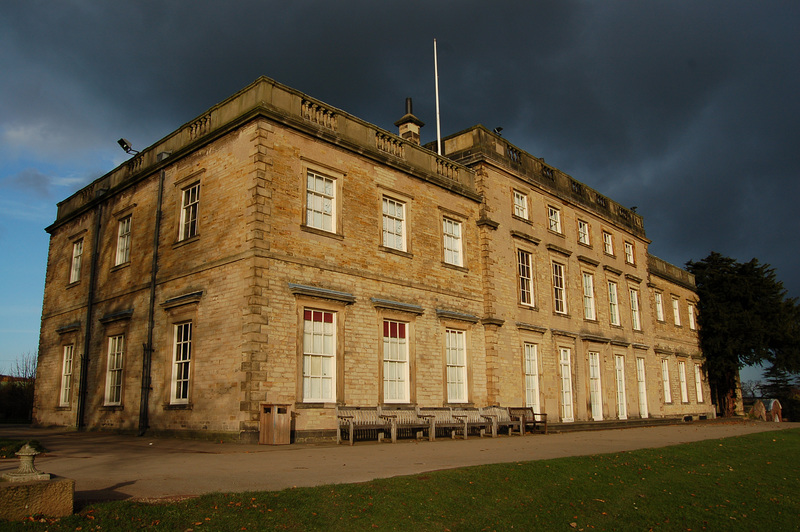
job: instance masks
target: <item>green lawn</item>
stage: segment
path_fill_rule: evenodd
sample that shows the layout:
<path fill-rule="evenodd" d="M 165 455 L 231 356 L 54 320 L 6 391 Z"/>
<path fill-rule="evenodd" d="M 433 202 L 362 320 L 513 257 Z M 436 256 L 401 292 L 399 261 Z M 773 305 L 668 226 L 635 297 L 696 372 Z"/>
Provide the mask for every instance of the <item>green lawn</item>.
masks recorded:
<path fill-rule="evenodd" d="M 290 489 L 282 491 L 209 495 L 176 503 L 146 504 L 125 502 L 105 503 L 88 507 L 69 519 L 0 524 L 3 530 L 130 530 L 144 528 L 201 532 L 205 530 L 532 530 L 796 530 L 800 521 L 800 428 L 656 449 L 593 456 L 473 467 L 352 484 Z"/>

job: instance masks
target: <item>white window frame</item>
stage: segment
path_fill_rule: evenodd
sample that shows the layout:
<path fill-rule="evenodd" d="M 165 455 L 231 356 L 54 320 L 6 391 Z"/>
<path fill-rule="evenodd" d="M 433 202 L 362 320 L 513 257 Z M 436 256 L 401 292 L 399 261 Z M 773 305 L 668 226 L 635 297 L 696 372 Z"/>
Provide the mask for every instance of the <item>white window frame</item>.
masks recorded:
<path fill-rule="evenodd" d="M 447 328 L 445 331 L 445 352 L 447 399 L 447 403 L 464 403 L 468 402 L 468 382 L 466 344 L 466 331 L 462 330 Z"/>
<path fill-rule="evenodd" d="M 531 307 L 535 306 L 535 298 L 533 282 L 533 255 L 529 252 L 520 249 L 517 251 L 518 263 L 519 295 L 520 304 Z"/>
<path fill-rule="evenodd" d="M 619 309 L 618 288 L 618 284 L 613 281 L 608 281 L 609 310 L 610 314 L 610 324 L 616 326 L 620 326 L 620 314 Z"/>
<path fill-rule="evenodd" d="M 664 322 L 665 318 L 663 302 L 663 295 L 659 292 L 655 292 L 656 317 L 659 322 Z"/>
<path fill-rule="evenodd" d="M 74 344 L 68 344 L 63 346 L 62 370 L 61 375 L 61 383 L 59 397 L 59 405 L 63 407 L 69 406 L 71 401 L 74 364 Z"/>
<path fill-rule="evenodd" d="M 336 178 L 308 169 L 306 176 L 306 213 L 305 220 L 306 226 L 328 232 L 337 233 L 337 182 Z"/>
<path fill-rule="evenodd" d="M 116 335 L 108 337 L 108 345 L 107 364 L 105 394 L 105 399 L 104 404 L 110 406 L 117 406 L 122 404 L 122 382 L 125 346 L 125 335 Z"/>
<path fill-rule="evenodd" d="M 447 217 L 443 217 L 443 234 L 444 262 L 456 266 L 463 267 L 462 225 L 461 222 L 452 218 Z"/>
<path fill-rule="evenodd" d="M 526 406 L 531 407 L 537 413 L 541 412 L 540 407 L 540 390 L 538 360 L 538 345 L 534 343 L 525 342 L 523 346 L 524 364 L 526 402 Z"/>
<path fill-rule="evenodd" d="M 574 422 L 574 414 L 572 388 L 571 357 L 571 350 L 563 347 L 559 349 L 559 363 L 561 384 L 560 389 L 561 422 Z"/>
<path fill-rule="evenodd" d="M 549 230 L 562 235 L 561 215 L 560 217 L 561 211 L 557 208 L 552 206 L 548 206 L 548 224 Z"/>
<path fill-rule="evenodd" d="M 627 241 L 624 242 L 625 259 L 626 263 L 631 264 L 635 264 L 635 252 L 634 243 Z"/>
<path fill-rule="evenodd" d="M 674 323 L 675 326 L 681 326 L 681 321 L 679 304 L 679 300 L 677 297 L 673 297 L 672 300 L 673 313 Z"/>
<path fill-rule="evenodd" d="M 528 209 L 528 199 L 527 195 L 514 189 L 513 193 L 514 209 L 514 215 L 525 220 L 529 220 Z"/>
<path fill-rule="evenodd" d="M 336 394 L 336 349 L 337 345 L 336 334 L 337 313 L 332 311 L 305 307 L 303 321 L 303 402 L 318 403 L 328 403 L 335 402 Z"/>
<path fill-rule="evenodd" d="M 591 244 L 590 230 L 589 223 L 583 220 L 578 220 L 578 242 L 583 245 L 590 246 Z"/>
<path fill-rule="evenodd" d="M 636 357 L 637 371 L 637 383 L 639 399 L 640 417 L 643 418 L 648 418 L 649 414 L 648 401 L 646 387 L 645 358 L 641 357 Z"/>
<path fill-rule="evenodd" d="M 672 402 L 671 388 L 669 372 L 669 363 L 668 359 L 664 358 L 661 362 L 662 368 L 662 382 L 664 390 L 664 402 L 668 404 Z"/>
<path fill-rule="evenodd" d="M 605 253 L 612 256 L 614 255 L 613 235 L 610 232 L 604 231 L 602 233 L 604 254 Z"/>
<path fill-rule="evenodd" d="M 552 265 L 553 291 L 554 305 L 554 312 L 558 314 L 567 314 L 568 310 L 567 305 L 566 282 L 566 266 L 553 260 Z"/>
<path fill-rule="evenodd" d="M 625 375 L 625 357 L 622 355 L 615 355 L 615 370 L 616 392 L 618 419 L 623 420 L 627 420 L 627 401 Z"/>
<path fill-rule="evenodd" d="M 385 403 L 409 403 L 409 347 L 408 343 L 409 331 L 409 323 L 395 320 L 383 319 L 383 390 Z"/>
<path fill-rule="evenodd" d="M 688 303 L 689 328 L 692 330 L 696 330 L 695 307 L 692 303 Z"/>
<path fill-rule="evenodd" d="M 181 210 L 179 234 L 179 241 L 183 241 L 194 237 L 199 234 L 199 212 L 200 190 L 200 182 L 198 181 L 182 189 L 181 194 Z"/>
<path fill-rule="evenodd" d="M 631 311 L 632 325 L 633 329 L 638 331 L 642 329 L 641 316 L 639 304 L 639 291 L 631 287 L 629 290 L 631 306 Z"/>
<path fill-rule="evenodd" d="M 406 238 L 406 203 L 396 199 L 388 197 L 383 197 L 382 202 L 382 238 L 383 246 L 401 251 L 407 251 Z"/>
<path fill-rule="evenodd" d="M 70 271 L 69 283 L 75 283 L 81 280 L 82 259 L 84 243 L 84 238 L 73 242 L 72 257 Z"/>
<path fill-rule="evenodd" d="M 681 403 L 689 403 L 688 387 L 686 373 L 686 365 L 684 361 L 679 361 L 678 364 L 681 395 Z"/>
<path fill-rule="evenodd" d="M 116 252 L 114 265 L 117 266 L 124 264 L 130 261 L 131 232 L 132 220 L 132 216 L 129 215 L 119 220 L 118 225 L 118 235 Z"/>
<path fill-rule="evenodd" d="M 700 364 L 694 364 L 695 385 L 696 389 L 696 395 L 697 403 L 702 403 L 704 398 L 703 394 L 702 379 L 702 370 Z"/>
<path fill-rule="evenodd" d="M 589 363 L 590 403 L 590 412 L 594 421 L 599 421 L 603 420 L 603 413 L 602 390 L 601 380 L 600 357 L 600 352 L 588 351 Z"/>
<path fill-rule="evenodd" d="M 188 404 L 190 401 L 190 392 L 192 364 L 193 321 L 174 324 L 173 356 L 172 357 L 172 374 L 170 396 L 170 404 Z"/>
<path fill-rule="evenodd" d="M 587 320 L 596 320 L 596 312 L 594 288 L 594 282 L 593 284 L 594 275 L 587 272 L 582 273 L 583 296 L 584 318 Z"/>

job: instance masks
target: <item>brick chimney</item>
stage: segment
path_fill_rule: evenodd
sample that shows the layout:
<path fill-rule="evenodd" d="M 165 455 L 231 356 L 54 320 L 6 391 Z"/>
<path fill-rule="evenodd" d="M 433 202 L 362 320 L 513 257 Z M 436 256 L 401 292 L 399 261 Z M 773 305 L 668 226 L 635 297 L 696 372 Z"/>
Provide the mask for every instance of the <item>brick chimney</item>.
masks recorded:
<path fill-rule="evenodd" d="M 406 100 L 406 114 L 393 125 L 399 127 L 399 136 L 404 139 L 415 144 L 420 145 L 420 128 L 424 126 L 423 122 L 413 115 L 412 108 L 412 100 L 409 96 Z"/>

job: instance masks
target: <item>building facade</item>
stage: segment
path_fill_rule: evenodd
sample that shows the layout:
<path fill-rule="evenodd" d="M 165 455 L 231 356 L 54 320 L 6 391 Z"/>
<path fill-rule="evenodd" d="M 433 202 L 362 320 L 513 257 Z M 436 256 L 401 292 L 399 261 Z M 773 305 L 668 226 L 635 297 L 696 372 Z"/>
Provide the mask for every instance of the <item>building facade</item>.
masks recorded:
<path fill-rule="evenodd" d="M 295 442 L 333 437 L 336 405 L 534 406 L 555 422 L 713 415 L 695 328 L 693 279 L 688 273 L 648 254 L 642 218 L 478 125 L 443 140 L 442 155 L 418 144 L 421 122 L 408 111 L 395 135 L 267 78 L 261 78 L 59 204 L 56 221 L 47 229 L 51 236 L 44 299 L 34 417 L 38 424 L 127 431 L 177 431 L 256 441 L 263 404 L 290 404 Z"/>

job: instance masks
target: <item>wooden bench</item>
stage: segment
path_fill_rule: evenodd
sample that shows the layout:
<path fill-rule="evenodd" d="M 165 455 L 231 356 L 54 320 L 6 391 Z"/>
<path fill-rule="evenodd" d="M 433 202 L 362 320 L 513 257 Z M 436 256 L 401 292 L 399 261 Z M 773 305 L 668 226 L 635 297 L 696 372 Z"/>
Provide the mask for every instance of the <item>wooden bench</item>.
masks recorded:
<path fill-rule="evenodd" d="M 508 408 L 497 406 L 489 406 L 481 409 L 481 415 L 491 421 L 491 425 L 492 437 L 497 437 L 500 429 L 507 427 L 509 435 L 516 433 L 521 435 L 524 434 L 524 426 L 520 417 L 513 418 L 510 413 Z"/>
<path fill-rule="evenodd" d="M 378 441 L 382 441 L 384 433 L 388 432 L 394 434 L 392 427 L 392 423 L 389 418 L 381 416 L 380 407 L 358 407 L 336 406 L 337 426 L 337 443 L 342 442 L 342 430 L 345 429 L 348 434 L 348 440 L 350 445 L 354 445 L 354 435 L 356 431 L 378 430 Z"/>
<path fill-rule="evenodd" d="M 487 429 L 491 430 L 492 424 L 491 420 L 481 415 L 481 411 L 476 408 L 455 408 L 452 412 L 453 417 L 459 420 L 463 425 L 463 431 L 464 439 L 467 439 L 468 432 L 472 429 L 478 429 L 481 438 L 485 435 Z"/>
<path fill-rule="evenodd" d="M 435 436 L 435 424 L 433 416 L 420 415 L 416 408 L 399 406 L 395 407 L 380 407 L 381 416 L 390 420 L 391 424 L 392 442 L 396 442 L 399 430 L 408 429 L 416 432 L 417 439 L 421 438 L 423 433 L 427 430 L 429 440 L 434 442 Z"/>
<path fill-rule="evenodd" d="M 544 434 L 547 434 L 547 413 L 542 413 L 534 412 L 532 407 L 512 407 L 508 408 L 511 418 L 520 420 L 522 432 L 524 436 L 526 426 L 531 426 L 532 432 L 536 432 L 537 428 L 542 429 Z"/>
<path fill-rule="evenodd" d="M 418 416 L 422 418 L 430 419 L 433 424 L 432 437 L 430 437 L 431 442 L 435 440 L 435 434 L 437 430 L 441 429 L 450 431 L 450 435 L 454 440 L 456 432 L 463 431 L 463 436 L 465 440 L 467 436 L 464 423 L 460 420 L 452 416 L 452 409 L 448 407 L 418 407 L 417 412 Z"/>

